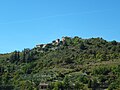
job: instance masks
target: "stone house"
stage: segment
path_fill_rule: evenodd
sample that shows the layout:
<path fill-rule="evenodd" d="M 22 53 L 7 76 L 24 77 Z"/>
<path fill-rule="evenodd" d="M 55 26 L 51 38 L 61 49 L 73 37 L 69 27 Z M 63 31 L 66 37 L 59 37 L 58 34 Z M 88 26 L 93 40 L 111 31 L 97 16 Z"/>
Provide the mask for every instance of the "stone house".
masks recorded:
<path fill-rule="evenodd" d="M 44 44 L 40 44 L 35 46 L 38 48 L 42 48 Z"/>
<path fill-rule="evenodd" d="M 66 41 L 65 37 L 62 37 L 62 42 L 64 46 L 65 44 L 65 39 Z"/>
<path fill-rule="evenodd" d="M 57 39 L 56 41 L 56 45 L 59 45 L 60 41 L 60 39 Z"/>
<path fill-rule="evenodd" d="M 40 83 L 39 86 L 39 90 L 47 90 L 48 88 L 48 84 L 44 83 Z"/>

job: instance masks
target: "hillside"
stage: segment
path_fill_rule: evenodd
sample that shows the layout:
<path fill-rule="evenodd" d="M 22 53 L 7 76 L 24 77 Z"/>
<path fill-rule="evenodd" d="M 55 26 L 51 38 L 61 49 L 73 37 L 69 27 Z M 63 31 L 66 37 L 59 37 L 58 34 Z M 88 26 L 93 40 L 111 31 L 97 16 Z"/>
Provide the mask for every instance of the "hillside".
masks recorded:
<path fill-rule="evenodd" d="M 120 89 L 120 42 L 115 41 L 107 41 L 101 38 L 97 38 L 83 39 L 77 36 L 73 38 L 69 37 L 63 37 L 62 40 L 58 39 L 51 42 L 52 43 L 36 45 L 33 49 L 24 49 L 22 52 L 16 51 L 6 54 L 1 54 L 0 57 L 0 90 L 40 90 L 40 88 L 47 88 L 48 86 L 48 90 L 102 90 L 107 89 L 112 90 L 116 90 Z"/>

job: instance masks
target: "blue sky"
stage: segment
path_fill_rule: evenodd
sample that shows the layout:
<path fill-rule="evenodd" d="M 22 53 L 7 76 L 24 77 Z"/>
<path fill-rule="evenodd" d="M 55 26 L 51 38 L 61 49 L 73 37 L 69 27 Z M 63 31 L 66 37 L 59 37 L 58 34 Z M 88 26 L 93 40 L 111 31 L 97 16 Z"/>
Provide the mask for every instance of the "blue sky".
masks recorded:
<path fill-rule="evenodd" d="M 0 3 L 0 53 L 4 53 L 9 52 L 16 50 L 22 50 L 25 48 L 31 48 L 40 43 L 48 43 L 55 39 L 60 38 L 63 36 L 71 36 L 69 37 L 78 36 L 84 38 L 98 37 L 102 37 L 107 40 L 111 41 L 112 40 L 120 41 L 120 0 L 1 0 Z"/>

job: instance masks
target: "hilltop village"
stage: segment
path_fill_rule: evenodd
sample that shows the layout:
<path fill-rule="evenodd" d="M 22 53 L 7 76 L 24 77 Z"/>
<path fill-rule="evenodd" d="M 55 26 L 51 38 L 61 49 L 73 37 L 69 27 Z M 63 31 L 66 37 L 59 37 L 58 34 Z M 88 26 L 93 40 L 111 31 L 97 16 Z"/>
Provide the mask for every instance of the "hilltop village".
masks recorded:
<path fill-rule="evenodd" d="M 66 45 L 66 38 L 68 37 L 62 37 L 61 41 L 60 39 L 57 39 L 51 42 L 52 43 L 44 44 L 40 44 L 36 45 L 35 50 L 36 48 L 38 52 L 41 52 L 49 50 L 47 49 L 51 50 L 55 50 L 59 48 L 59 46 L 64 45 Z"/>

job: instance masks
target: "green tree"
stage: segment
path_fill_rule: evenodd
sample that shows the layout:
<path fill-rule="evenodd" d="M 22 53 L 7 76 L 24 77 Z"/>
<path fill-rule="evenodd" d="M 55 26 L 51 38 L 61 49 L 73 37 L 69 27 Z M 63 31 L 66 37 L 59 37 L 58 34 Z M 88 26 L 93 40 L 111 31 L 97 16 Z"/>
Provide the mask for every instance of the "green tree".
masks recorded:
<path fill-rule="evenodd" d="M 84 84 L 79 82 L 76 82 L 75 85 L 75 90 L 83 90 L 84 88 Z"/>
<path fill-rule="evenodd" d="M 61 90 L 59 89 L 63 90 L 64 87 L 62 82 L 59 81 L 55 82 L 54 87 L 55 88 L 57 88 L 54 90 Z"/>
<path fill-rule="evenodd" d="M 10 61 L 13 62 L 18 62 L 20 59 L 19 51 L 15 51 L 11 54 L 10 59 Z"/>
<path fill-rule="evenodd" d="M 64 87 L 68 90 L 69 88 L 69 77 L 67 76 L 66 75 L 63 81 Z"/>

